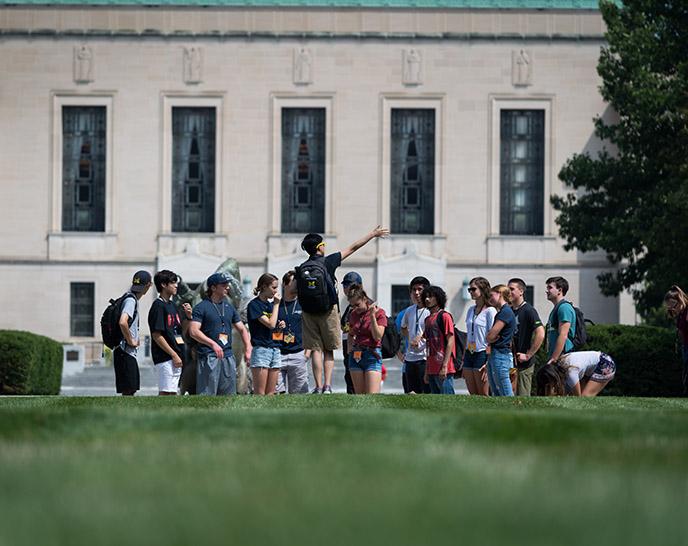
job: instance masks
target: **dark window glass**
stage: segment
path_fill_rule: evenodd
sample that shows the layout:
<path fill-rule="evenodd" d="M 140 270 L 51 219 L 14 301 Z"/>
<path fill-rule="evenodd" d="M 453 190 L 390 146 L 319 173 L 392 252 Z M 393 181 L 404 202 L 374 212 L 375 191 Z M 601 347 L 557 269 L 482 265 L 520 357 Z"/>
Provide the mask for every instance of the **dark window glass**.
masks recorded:
<path fill-rule="evenodd" d="M 176 107 L 172 109 L 173 164 L 172 173 L 172 231 L 177 232 L 214 232 L 215 226 L 215 159 L 216 137 L 216 108 Z"/>
<path fill-rule="evenodd" d="M 434 199 L 435 133 L 435 111 L 431 109 L 393 109 L 391 115 L 391 231 L 395 233 L 422 234 L 434 234 Z"/>
<path fill-rule="evenodd" d="M 501 169 L 500 192 L 501 199 L 500 208 L 500 233 L 504 235 L 542 235 L 544 223 L 544 110 L 501 110 L 501 150 L 500 155 Z"/>
<path fill-rule="evenodd" d="M 70 283 L 70 335 L 73 337 L 94 337 L 94 283 Z"/>
<path fill-rule="evenodd" d="M 283 108 L 282 116 L 282 233 L 293 233 L 324 232 L 325 190 L 325 179 L 326 111 L 321 108 Z"/>
<path fill-rule="evenodd" d="M 106 107 L 97 107 L 63 106 L 62 111 L 62 135 L 63 139 L 62 162 L 62 231 L 82 231 L 101 232 L 105 230 L 105 183 L 106 161 Z"/>
<path fill-rule="evenodd" d="M 392 285 L 392 303 L 391 316 L 396 317 L 398 313 L 404 310 L 411 304 L 408 285 Z"/>
<path fill-rule="evenodd" d="M 529 303 L 529 304 L 534 305 L 534 287 L 531 285 L 527 285 L 525 291 L 524 296 L 524 300 Z"/>

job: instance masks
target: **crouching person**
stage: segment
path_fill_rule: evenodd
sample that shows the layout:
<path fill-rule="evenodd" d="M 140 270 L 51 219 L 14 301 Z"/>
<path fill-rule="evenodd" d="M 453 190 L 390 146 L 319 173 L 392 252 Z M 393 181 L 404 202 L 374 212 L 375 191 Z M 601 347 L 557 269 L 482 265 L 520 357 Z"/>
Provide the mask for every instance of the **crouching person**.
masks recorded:
<path fill-rule="evenodd" d="M 536 378 L 538 396 L 560 396 L 567 395 L 593 397 L 600 393 L 609 382 L 614 378 L 616 366 L 612 358 L 607 354 L 597 351 L 582 351 L 565 354 L 556 363 L 544 365 L 538 372 Z"/>
<path fill-rule="evenodd" d="M 197 380 L 196 393 L 202 395 L 225 395 L 236 394 L 236 364 L 232 351 L 232 327 L 240 334 L 246 348 L 244 357 L 249 363 L 251 355 L 251 344 L 248 332 L 244 326 L 236 309 L 227 299 L 229 284 L 228 279 L 221 273 L 215 273 L 207 279 L 206 298 L 194 307 L 188 334 L 198 342 L 197 351 Z"/>

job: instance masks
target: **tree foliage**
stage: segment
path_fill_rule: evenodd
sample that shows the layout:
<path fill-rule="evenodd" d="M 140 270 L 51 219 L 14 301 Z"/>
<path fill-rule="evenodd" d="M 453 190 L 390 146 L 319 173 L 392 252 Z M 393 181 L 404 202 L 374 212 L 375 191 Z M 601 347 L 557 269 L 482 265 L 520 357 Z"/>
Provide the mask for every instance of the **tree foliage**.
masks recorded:
<path fill-rule="evenodd" d="M 605 144 L 603 151 L 595 157 L 581 153 L 568 160 L 559 174 L 560 179 L 576 192 L 551 198 L 554 209 L 560 212 L 557 223 L 566 248 L 585 252 L 603 249 L 617 272 L 604 274 L 598 277 L 603 294 L 615 295 L 627 288 L 631 289 L 639 312 L 646 318 L 659 305 L 667 288 L 674 282 L 688 288 L 688 1 L 625 0 L 620 4 L 602 0 L 600 8 L 607 27 L 607 45 L 601 49 L 598 72 L 602 79 L 601 94 L 617 115 L 612 122 L 598 117 L 594 121 L 595 133 Z"/>

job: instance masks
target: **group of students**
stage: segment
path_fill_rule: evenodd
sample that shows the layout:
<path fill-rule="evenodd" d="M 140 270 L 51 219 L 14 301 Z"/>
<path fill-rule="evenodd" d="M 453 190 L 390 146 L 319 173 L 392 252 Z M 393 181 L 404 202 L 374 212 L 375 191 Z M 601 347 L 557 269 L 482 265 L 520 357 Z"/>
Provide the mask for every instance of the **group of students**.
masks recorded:
<path fill-rule="evenodd" d="M 594 351 L 574 352 L 576 316 L 573 306 L 564 299 L 569 285 L 561 276 L 547 279 L 547 297 L 554 305 L 546 330 L 534 308 L 524 300 L 525 281 L 515 278 L 493 287 L 483 276 L 472 279 L 467 287 L 474 303 L 467 311 L 465 349 L 460 350 L 453 316 L 445 310 L 447 299 L 445 291 L 421 276 L 413 277 L 408 288 L 412 304 L 398 315 L 396 325 L 387 323 L 387 314 L 366 293 L 359 273 L 348 272 L 341 283 L 349 305 L 340 318 L 335 271 L 345 259 L 374 238 L 387 236 L 389 231 L 379 226 L 342 251 L 326 255 L 324 238 L 314 232 L 305 236 L 301 245 L 309 260 L 282 276 L 282 298 L 276 276 L 267 272 L 259 278 L 247 308 L 247 329 L 228 298 L 229 280 L 219 272 L 208 277 L 205 298 L 192 309 L 187 303 L 179 308 L 173 302 L 179 278 L 168 270 L 157 272 L 153 280 L 147 271 L 136 272 L 130 292 L 133 297 L 124 300 L 120 318 L 123 340 L 113 353 L 117 392 L 130 396 L 140 387 L 136 353 L 138 338 L 138 302 L 153 282 L 159 295 L 150 310 L 148 321 L 153 341 L 152 350 L 161 395 L 177 394 L 185 351 L 185 338 L 196 342 L 196 394 L 221 395 L 236 394 L 236 364 L 232 350 L 232 329 L 241 336 L 245 349 L 244 356 L 252 372 L 252 392 L 258 395 L 273 394 L 283 389 L 290 393 L 331 393 L 335 350 L 343 347 L 347 392 L 361 394 L 380 393 L 383 367 L 381 345 L 386 328 L 399 327 L 405 343 L 398 355 L 403 364 L 403 384 L 407 393 L 454 394 L 454 376 L 461 373 L 471 394 L 500 396 L 529 395 L 531 391 L 535 356 L 547 336 L 549 361 L 537 374 L 538 395 L 597 395 L 614 376 L 615 366 L 610 356 Z M 318 281 L 324 279 L 324 305 L 316 310 L 306 303 Z M 307 363 L 310 358 L 315 385 L 309 389 Z"/>

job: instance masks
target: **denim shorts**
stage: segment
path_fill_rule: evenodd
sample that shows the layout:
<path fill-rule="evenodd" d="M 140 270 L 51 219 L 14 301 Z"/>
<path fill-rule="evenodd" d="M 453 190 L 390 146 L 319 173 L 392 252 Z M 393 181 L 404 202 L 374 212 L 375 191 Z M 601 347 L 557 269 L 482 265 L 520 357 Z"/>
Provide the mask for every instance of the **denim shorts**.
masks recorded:
<path fill-rule="evenodd" d="M 250 362 L 250 367 L 260 368 L 277 369 L 281 368 L 281 354 L 279 348 L 271 348 L 258 346 L 254 346 L 252 352 Z"/>
<path fill-rule="evenodd" d="M 601 353 L 600 359 L 591 376 L 590 379 L 597 382 L 605 382 L 613 379 L 616 369 L 615 363 L 611 357 L 605 353 Z"/>
<path fill-rule="evenodd" d="M 381 348 L 366 348 L 362 349 L 354 348 L 349 354 L 349 371 L 356 371 L 368 372 L 372 371 L 377 372 L 382 372 L 382 363 Z M 359 351 L 361 354 L 361 358 L 357 361 L 354 357 Z"/>
<path fill-rule="evenodd" d="M 480 351 L 472 353 L 470 351 L 466 350 L 464 357 L 463 364 L 463 368 L 474 371 L 478 371 L 481 367 L 487 363 L 487 351 Z"/>

